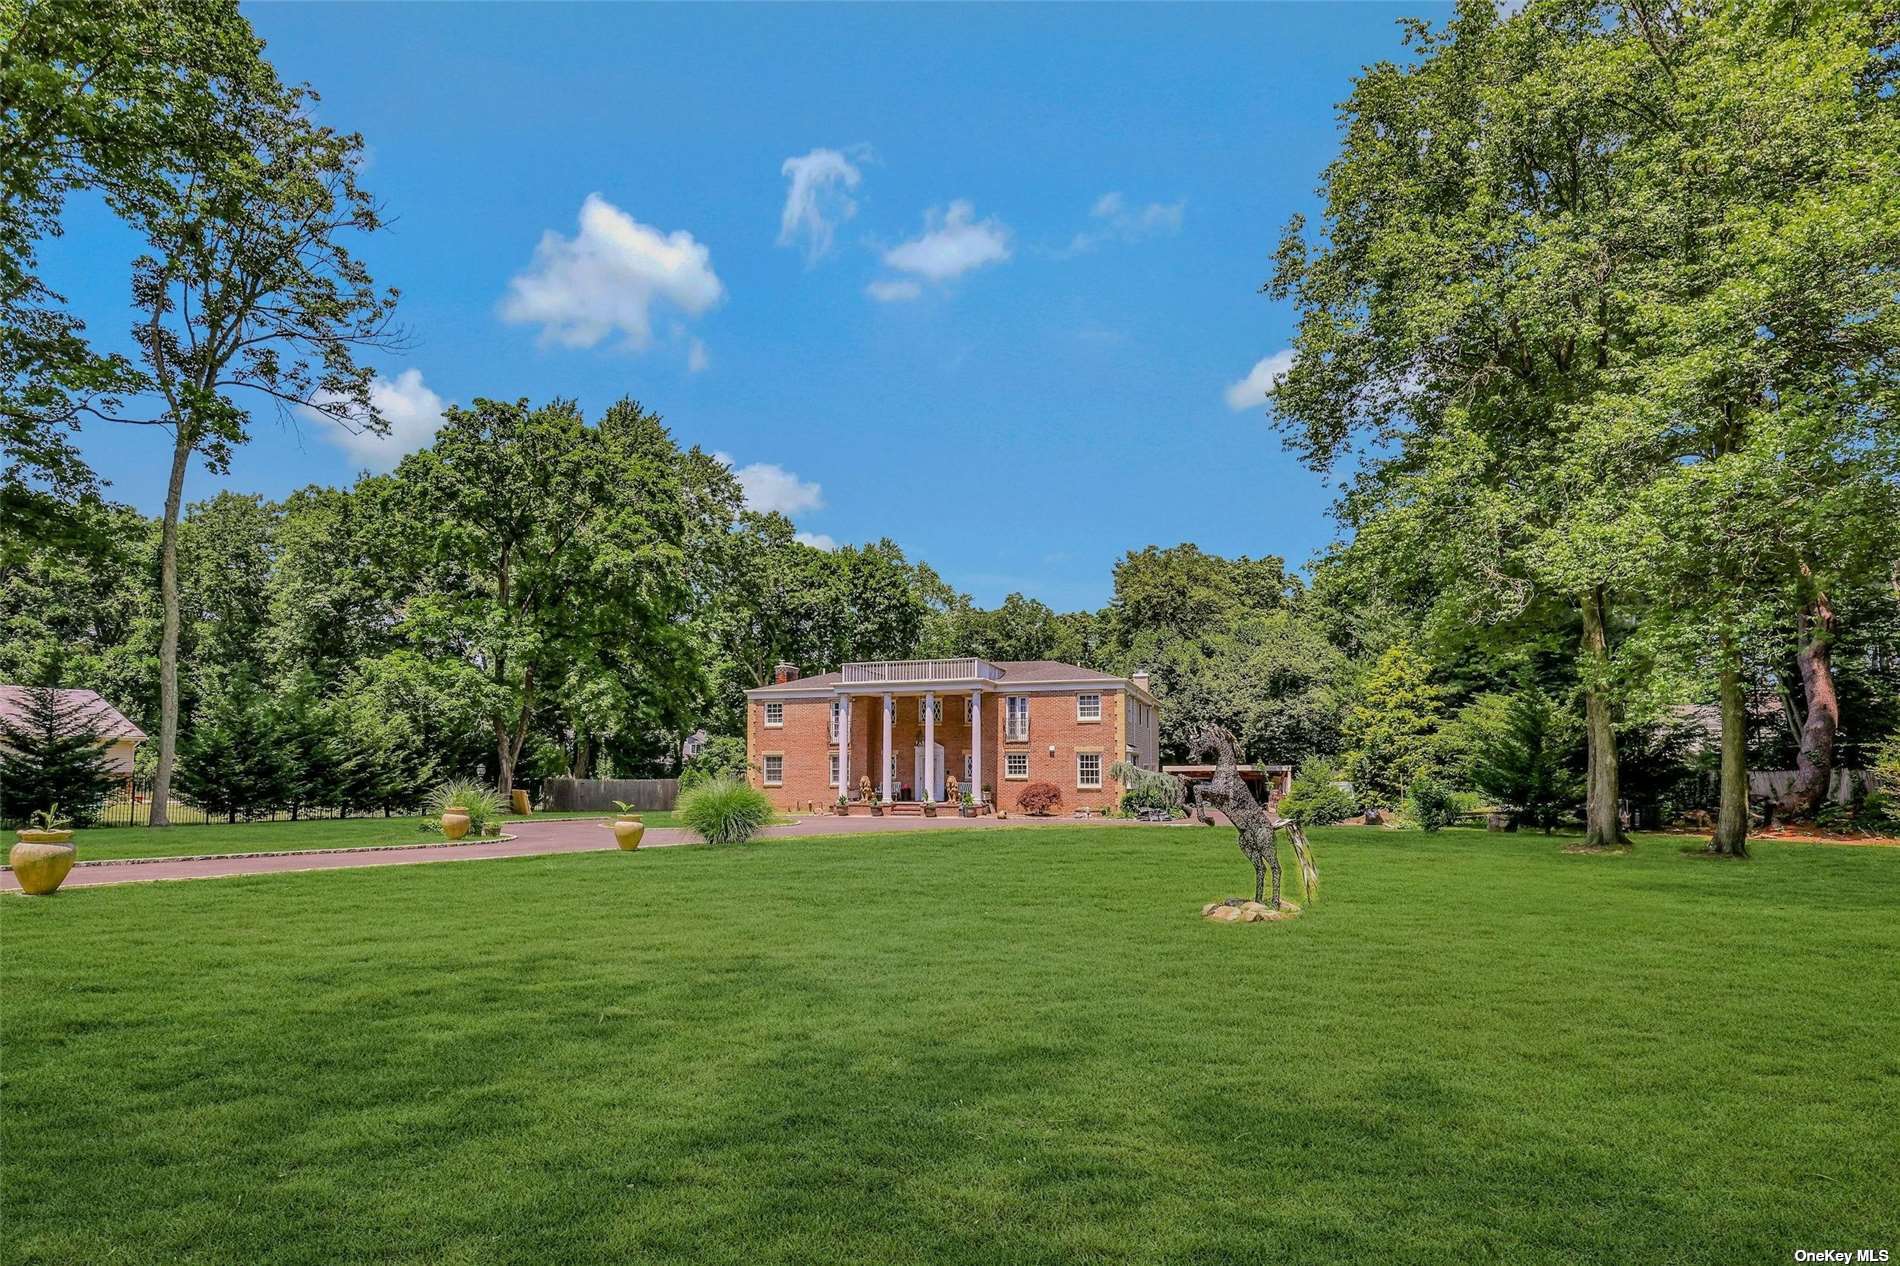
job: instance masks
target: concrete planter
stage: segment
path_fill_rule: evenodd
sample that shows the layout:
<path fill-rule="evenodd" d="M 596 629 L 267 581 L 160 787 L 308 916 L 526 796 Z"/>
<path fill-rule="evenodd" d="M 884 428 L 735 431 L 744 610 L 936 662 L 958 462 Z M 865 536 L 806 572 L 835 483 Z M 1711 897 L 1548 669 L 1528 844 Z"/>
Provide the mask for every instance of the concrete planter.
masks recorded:
<path fill-rule="evenodd" d="M 965 818 L 974 818 L 978 816 L 978 809 L 974 806 L 960 806 L 958 812 L 959 816 Z"/>
<path fill-rule="evenodd" d="M 471 818 L 465 806 L 446 806 L 440 820 L 441 827 L 446 839 L 453 841 L 460 840 L 466 836 L 471 826 Z"/>
<path fill-rule="evenodd" d="M 70 872 L 76 859 L 76 847 L 71 843 L 73 832 L 69 830 L 19 830 L 17 843 L 9 851 L 9 863 L 24 892 L 34 895 L 48 895 L 56 891 Z"/>
<path fill-rule="evenodd" d="M 612 828 L 619 848 L 624 851 L 633 851 L 637 849 L 644 834 L 645 826 L 642 820 L 637 817 L 623 817 L 614 820 Z"/>
<path fill-rule="evenodd" d="M 922 806 L 922 813 L 926 817 L 934 818 L 937 814 L 937 806 L 932 802 L 924 802 Z"/>

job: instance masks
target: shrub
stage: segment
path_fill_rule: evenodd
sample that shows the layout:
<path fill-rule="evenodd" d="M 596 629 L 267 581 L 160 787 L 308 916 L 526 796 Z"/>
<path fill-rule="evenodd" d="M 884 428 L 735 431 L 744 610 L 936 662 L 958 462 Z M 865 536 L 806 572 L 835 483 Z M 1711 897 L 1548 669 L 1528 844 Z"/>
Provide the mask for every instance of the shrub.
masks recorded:
<path fill-rule="evenodd" d="M 1122 813 L 1132 816 L 1144 809 L 1155 809 L 1178 815 L 1184 805 L 1184 790 L 1180 779 L 1167 774 L 1142 769 L 1131 762 L 1119 761 L 1110 766 L 1108 775 L 1125 788 L 1119 804 Z"/>
<path fill-rule="evenodd" d="M 1333 824 L 1353 815 L 1357 810 L 1353 795 L 1341 785 L 1336 772 L 1327 761 L 1311 756 L 1301 764 L 1295 775 L 1288 793 L 1278 803 L 1278 813 L 1305 826 L 1321 826 Z"/>
<path fill-rule="evenodd" d="M 1876 791 L 1890 797 L 1900 798 L 1900 732 L 1896 732 L 1883 742 L 1876 755 L 1871 769 Z"/>
<path fill-rule="evenodd" d="M 1062 805 L 1061 791 L 1053 784 L 1045 781 L 1030 782 L 1023 790 L 1018 799 L 1019 808 L 1026 813 L 1039 816 L 1045 816 Z"/>
<path fill-rule="evenodd" d="M 731 736 L 717 736 L 709 739 L 700 752 L 685 762 L 680 773 L 679 788 L 682 793 L 718 779 L 743 782 L 746 769 L 744 738 Z"/>
<path fill-rule="evenodd" d="M 708 843 L 742 843 L 772 820 L 772 806 L 763 792 L 735 779 L 717 778 L 701 783 L 681 796 L 677 806 L 677 815 L 682 822 Z"/>
<path fill-rule="evenodd" d="M 470 819 L 470 833 L 479 836 L 499 831 L 499 822 L 504 806 L 498 790 L 465 778 L 440 783 L 428 795 L 426 805 L 428 816 L 438 817 L 450 806 L 459 806 L 466 810 Z"/>
<path fill-rule="evenodd" d="M 1454 824 L 1465 807 L 1466 797 L 1462 797 L 1435 777 L 1427 774 L 1415 777 L 1407 789 L 1405 801 L 1408 816 L 1414 825 L 1428 832 L 1433 832 Z"/>

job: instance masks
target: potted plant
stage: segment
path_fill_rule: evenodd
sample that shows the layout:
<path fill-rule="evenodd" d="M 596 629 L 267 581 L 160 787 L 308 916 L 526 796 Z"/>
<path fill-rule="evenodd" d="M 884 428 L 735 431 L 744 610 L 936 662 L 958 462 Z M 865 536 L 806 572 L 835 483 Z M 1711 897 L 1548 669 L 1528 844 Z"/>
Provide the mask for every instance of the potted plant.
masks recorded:
<path fill-rule="evenodd" d="M 439 820 L 445 838 L 451 841 L 459 841 L 467 835 L 471 825 L 471 817 L 467 805 L 455 804 L 444 805 Z"/>
<path fill-rule="evenodd" d="M 18 839 L 9 852 L 9 863 L 24 892 L 35 895 L 49 895 L 61 885 L 75 863 L 76 854 L 70 820 L 59 816 L 58 805 L 54 804 L 31 815 L 32 827 L 18 830 Z"/>
<path fill-rule="evenodd" d="M 930 792 L 926 788 L 920 799 L 923 815 L 934 818 L 937 814 L 937 804 L 931 797 Z"/>
<path fill-rule="evenodd" d="M 611 827 L 619 848 L 624 851 L 633 851 L 637 849 L 644 834 L 645 826 L 635 807 L 629 803 L 616 800 L 614 804 L 618 813 Z"/>
<path fill-rule="evenodd" d="M 978 806 L 979 811 L 990 811 L 994 809 L 995 801 L 995 790 L 993 785 L 984 785 L 981 790 L 982 796 Z"/>
<path fill-rule="evenodd" d="M 961 795 L 959 806 L 959 817 L 970 818 L 977 816 L 977 810 L 975 798 L 970 792 L 964 791 Z"/>

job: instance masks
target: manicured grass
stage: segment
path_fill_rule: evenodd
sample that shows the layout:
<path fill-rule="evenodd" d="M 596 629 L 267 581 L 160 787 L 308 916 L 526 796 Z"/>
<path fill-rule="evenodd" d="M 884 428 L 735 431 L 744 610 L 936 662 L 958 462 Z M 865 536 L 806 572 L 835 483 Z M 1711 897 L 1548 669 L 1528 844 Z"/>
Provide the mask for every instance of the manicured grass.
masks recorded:
<path fill-rule="evenodd" d="M 156 829 L 140 827 L 93 828 L 75 834 L 81 861 L 235 853 L 264 852 L 435 843 L 443 839 L 436 822 L 413 817 L 391 818 L 359 818 L 178 826 Z M 677 824 L 671 811 L 642 813 L 648 826 L 671 826 Z M 532 818 L 591 818 L 605 820 L 612 814 L 588 813 L 536 813 Z M 509 816 L 502 819 L 502 832 L 511 834 L 525 819 Z M 0 849 L 14 842 L 15 832 L 0 832 Z"/>
<path fill-rule="evenodd" d="M 1631 857 L 1567 856 L 1543 838 L 1317 831 L 1324 900 L 1291 924 L 1217 925 L 1196 918 L 1200 903 L 1251 888 L 1229 830 L 1056 828 L 849 837 L 106 888 L 0 900 L 0 1181 L 7 1260 L 18 1262 L 1064 1262 L 1789 1262 L 1798 1247 L 1900 1246 L 1900 970 L 1900 851 L 1764 844 L 1748 863 L 1704 861 L 1652 837 Z"/>

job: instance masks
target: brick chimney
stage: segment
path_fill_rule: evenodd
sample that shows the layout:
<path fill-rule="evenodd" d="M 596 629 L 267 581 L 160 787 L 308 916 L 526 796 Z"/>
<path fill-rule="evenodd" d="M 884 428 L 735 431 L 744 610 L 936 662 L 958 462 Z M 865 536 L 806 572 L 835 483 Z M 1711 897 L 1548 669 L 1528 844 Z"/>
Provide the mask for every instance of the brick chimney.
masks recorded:
<path fill-rule="evenodd" d="M 1133 685 L 1144 691 L 1150 691 L 1150 672 L 1143 670 L 1131 674 L 1130 679 Z"/>
<path fill-rule="evenodd" d="M 774 684 L 785 684 L 794 680 L 798 675 L 799 670 L 796 664 L 781 662 L 774 667 Z"/>

